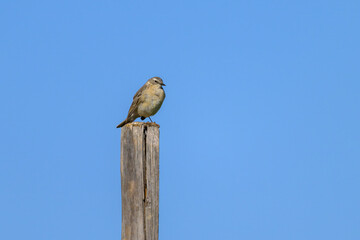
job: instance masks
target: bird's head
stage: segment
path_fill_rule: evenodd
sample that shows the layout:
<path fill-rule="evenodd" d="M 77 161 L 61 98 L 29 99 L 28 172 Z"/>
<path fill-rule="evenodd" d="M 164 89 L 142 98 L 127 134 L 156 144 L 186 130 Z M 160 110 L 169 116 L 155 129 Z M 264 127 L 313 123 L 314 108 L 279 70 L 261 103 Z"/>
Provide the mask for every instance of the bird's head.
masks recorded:
<path fill-rule="evenodd" d="M 166 86 L 163 82 L 163 80 L 159 77 L 154 77 L 150 79 L 149 78 L 148 83 L 150 83 L 151 85 L 155 85 Z"/>

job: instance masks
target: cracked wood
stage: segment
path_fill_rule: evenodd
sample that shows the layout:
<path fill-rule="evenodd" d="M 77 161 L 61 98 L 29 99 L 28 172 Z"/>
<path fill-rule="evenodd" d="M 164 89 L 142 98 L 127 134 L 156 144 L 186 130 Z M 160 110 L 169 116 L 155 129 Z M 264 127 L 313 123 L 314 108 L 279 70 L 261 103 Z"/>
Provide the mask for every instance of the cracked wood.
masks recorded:
<path fill-rule="evenodd" d="M 142 123 L 136 122 L 125 125 L 122 129 L 121 134 L 121 183 L 122 205 L 122 240 L 158 240 L 159 216 L 159 125 L 152 123 Z"/>

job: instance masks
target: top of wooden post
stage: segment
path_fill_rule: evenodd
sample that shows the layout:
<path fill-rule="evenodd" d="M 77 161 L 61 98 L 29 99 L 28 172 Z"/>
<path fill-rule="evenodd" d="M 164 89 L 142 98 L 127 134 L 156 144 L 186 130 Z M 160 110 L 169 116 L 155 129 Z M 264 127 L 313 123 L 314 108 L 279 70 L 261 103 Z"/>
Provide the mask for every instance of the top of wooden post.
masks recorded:
<path fill-rule="evenodd" d="M 133 123 L 129 123 L 123 126 L 123 128 L 126 127 L 136 127 L 147 126 L 160 128 L 160 125 L 159 125 L 154 122 L 131 122 Z"/>

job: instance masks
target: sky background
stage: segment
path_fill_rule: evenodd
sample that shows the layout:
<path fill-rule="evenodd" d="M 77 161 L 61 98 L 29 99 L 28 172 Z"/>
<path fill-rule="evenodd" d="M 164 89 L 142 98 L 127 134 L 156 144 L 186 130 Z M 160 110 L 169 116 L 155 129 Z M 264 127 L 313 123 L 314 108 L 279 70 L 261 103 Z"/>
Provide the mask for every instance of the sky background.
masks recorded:
<path fill-rule="evenodd" d="M 340 1 L 326 0 L 218 1 L 134 1 L 106 0 L 22 1 L 16 0 L 0 2 L 0 240 L 79 240 L 120 239 L 121 227 L 120 151 L 120 129 L 115 128 L 126 116 L 134 94 L 150 77 L 161 76 L 166 84 L 166 98 L 161 109 L 153 119 L 160 124 L 160 240 L 238 239 L 255 240 L 269 239 L 284 240 L 360 240 L 360 107 L 360 30 L 360 2 L 356 0 Z"/>

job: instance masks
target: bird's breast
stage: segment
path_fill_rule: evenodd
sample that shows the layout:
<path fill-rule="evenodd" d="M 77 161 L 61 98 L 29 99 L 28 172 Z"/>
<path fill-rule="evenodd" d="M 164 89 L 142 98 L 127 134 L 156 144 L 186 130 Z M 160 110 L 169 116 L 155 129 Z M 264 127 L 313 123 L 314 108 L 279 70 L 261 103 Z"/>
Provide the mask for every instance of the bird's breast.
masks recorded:
<path fill-rule="evenodd" d="M 150 88 L 143 92 L 142 96 L 142 100 L 141 103 L 138 108 L 138 113 L 140 116 L 147 117 L 151 116 L 157 113 L 161 106 L 164 100 L 165 96 L 164 90 L 161 88 L 157 88 L 153 87 L 155 88 Z"/>

